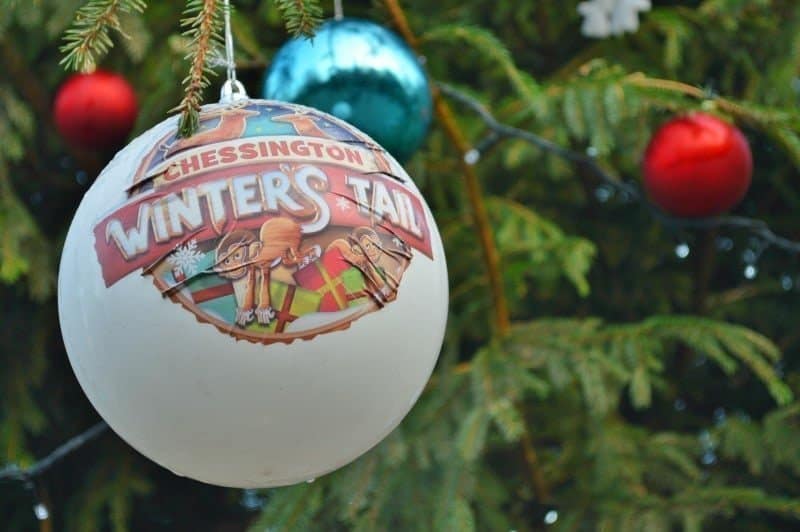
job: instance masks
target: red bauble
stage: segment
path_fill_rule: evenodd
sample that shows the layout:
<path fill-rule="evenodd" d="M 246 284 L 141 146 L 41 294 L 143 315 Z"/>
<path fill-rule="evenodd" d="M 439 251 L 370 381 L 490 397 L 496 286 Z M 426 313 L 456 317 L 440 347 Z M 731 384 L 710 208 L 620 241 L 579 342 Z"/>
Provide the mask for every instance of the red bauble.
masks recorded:
<path fill-rule="evenodd" d="M 643 163 L 644 185 L 651 200 L 663 210 L 675 216 L 688 217 L 704 217 L 717 215 L 735 206 L 744 196 L 751 182 L 752 168 L 752 157 L 749 145 L 741 131 L 734 126 L 714 116 L 702 113 L 696 113 L 671 120 L 661 127 L 652 138 L 645 154 Z"/>
<path fill-rule="evenodd" d="M 126 138 L 134 125 L 138 108 L 135 94 L 129 83 L 122 77 L 116 74 L 100 70 L 86 74 L 74 74 L 59 89 L 54 102 L 54 119 L 56 127 L 67 142 L 80 147 L 90 149 L 105 149 L 119 146 Z"/>

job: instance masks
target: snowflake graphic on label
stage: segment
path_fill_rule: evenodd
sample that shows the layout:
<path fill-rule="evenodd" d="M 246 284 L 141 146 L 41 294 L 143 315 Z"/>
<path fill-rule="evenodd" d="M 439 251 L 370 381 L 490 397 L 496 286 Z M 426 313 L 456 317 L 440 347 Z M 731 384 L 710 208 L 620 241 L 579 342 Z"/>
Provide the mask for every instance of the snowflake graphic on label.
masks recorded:
<path fill-rule="evenodd" d="M 351 209 L 351 202 L 352 201 L 347 198 L 344 197 L 340 197 L 336 199 L 336 204 L 339 210 L 341 211 L 345 211 L 345 212 Z"/>
<path fill-rule="evenodd" d="M 167 262 L 172 265 L 174 273 L 184 276 L 192 276 L 198 272 L 198 267 L 205 254 L 199 251 L 196 239 L 193 239 L 184 245 L 177 247 L 175 251 L 167 258 Z"/>

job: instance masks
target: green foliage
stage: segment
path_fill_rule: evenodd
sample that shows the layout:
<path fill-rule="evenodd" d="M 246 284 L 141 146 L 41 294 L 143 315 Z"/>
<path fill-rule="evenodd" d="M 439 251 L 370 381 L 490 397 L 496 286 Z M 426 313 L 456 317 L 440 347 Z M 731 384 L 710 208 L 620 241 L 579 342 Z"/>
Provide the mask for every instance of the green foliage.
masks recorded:
<path fill-rule="evenodd" d="M 54 282 L 52 265 L 54 258 L 44 237 L 27 209 L 14 194 L 4 168 L 0 165 L 0 226 L 6 228 L 2 235 L 0 251 L 0 281 L 11 284 L 27 273 L 31 297 L 41 300 L 51 295 Z"/>
<path fill-rule="evenodd" d="M 489 327 L 493 301 L 456 154 L 442 130 L 434 124 L 424 149 L 406 165 L 432 208 L 445 242 L 452 294 L 447 336 L 436 372 L 412 412 L 387 439 L 353 463 L 310 483 L 249 493 L 257 503 L 243 504 L 240 490 L 215 489 L 175 477 L 136 454 L 114 435 L 100 438 L 47 473 L 36 488 L 48 498 L 55 530 L 243 529 L 263 530 L 538 530 L 550 509 L 559 512 L 553 530 L 795 530 L 800 517 L 800 350 L 795 261 L 772 249 L 760 254 L 758 279 L 742 279 L 743 255 L 758 248 L 742 234 L 726 231 L 707 237 L 695 232 L 670 232 L 622 194 L 614 193 L 584 169 L 518 139 L 486 144 L 476 165 L 500 258 L 513 325 L 510 335 L 498 338 Z M 751 140 L 756 166 L 752 189 L 736 214 L 762 218 L 777 232 L 796 239 L 800 198 L 800 119 L 796 78 L 800 55 L 800 4 L 792 0 L 705 0 L 655 2 L 638 32 L 598 41 L 580 37 L 577 1 L 408 0 L 401 3 L 419 40 L 429 75 L 470 94 L 500 120 L 591 156 L 617 180 L 636 183 L 645 144 L 658 124 L 677 113 L 704 109 L 737 123 Z M 60 342 L 54 290 L 58 250 L 84 188 L 75 177 L 85 170 L 92 179 L 111 155 L 82 153 L 65 145 L 52 131 L 49 104 L 63 74 L 60 59 L 70 68 L 87 69 L 99 62 L 124 74 L 135 86 L 141 102 L 140 131 L 159 121 L 180 98 L 184 135 L 194 130 L 197 110 L 210 89 L 223 7 L 219 0 L 190 0 L 181 26 L 179 8 L 168 3 L 96 0 L 6 2 L 0 22 L 0 61 L 9 75 L 0 81 L 0 285 L 5 300 L 0 332 L 0 444 L 5 460 L 25 466 L 97 418 L 78 388 Z M 256 95 L 264 67 L 287 35 L 311 37 L 324 12 L 317 0 L 236 1 L 233 18 L 240 78 Z M 31 529 L 30 497 L 3 483 L 0 498 L 5 530 Z M 458 126 L 475 146 L 490 133 L 480 119 L 454 103 Z M 388 12 L 375 2 L 345 1 L 346 14 L 389 24 Z M 677 241 L 691 246 L 686 261 L 674 256 Z"/>
<path fill-rule="evenodd" d="M 189 74 L 184 79 L 185 95 L 179 106 L 173 110 L 181 112 L 181 119 L 179 125 L 179 134 L 184 137 L 191 136 L 197 129 L 199 125 L 199 112 L 202 101 L 202 92 L 210 83 L 209 75 L 214 73 L 210 65 L 214 46 L 222 46 L 223 38 L 221 33 L 224 5 L 217 0 L 188 0 L 185 12 L 185 16 L 181 23 L 184 30 L 184 36 L 189 39 L 189 52 L 185 58 L 191 62 Z"/>
<path fill-rule="evenodd" d="M 3 228 L 0 240 L 0 280 L 4 283 L 14 283 L 23 276 L 33 271 L 34 275 L 28 275 L 30 293 L 35 299 L 42 300 L 51 294 L 53 285 L 52 262 L 54 258 L 50 252 L 49 247 L 36 222 L 27 209 L 14 192 L 8 173 L 8 164 L 18 162 L 24 158 L 25 145 L 33 135 L 35 120 L 28 107 L 18 99 L 7 86 L 0 84 L 0 137 L 3 141 L 0 145 L 0 227 Z"/>
<path fill-rule="evenodd" d="M 286 21 L 286 28 L 290 34 L 296 37 L 298 36 L 313 37 L 316 26 L 320 23 L 322 15 L 322 8 L 317 0 L 274 0 L 275 4 L 281 12 Z"/>
<path fill-rule="evenodd" d="M 464 460 L 472 461 L 478 458 L 481 454 L 486 444 L 486 439 L 491 419 L 489 412 L 484 408 L 477 408 L 468 414 L 464 421 L 456 441 L 456 446 Z"/>
<path fill-rule="evenodd" d="M 268 508 L 253 526 L 253 530 L 306 530 L 310 527 L 313 517 L 319 510 L 323 502 L 323 494 L 320 486 L 313 483 L 305 483 L 279 490 L 274 490 L 270 493 Z"/>
<path fill-rule="evenodd" d="M 525 206 L 510 200 L 496 197 L 489 199 L 488 206 L 496 232 L 497 245 L 503 255 L 503 261 L 506 266 L 506 279 L 510 289 L 526 286 L 524 276 L 531 276 L 541 282 L 548 282 L 562 276 L 571 282 L 580 295 L 585 296 L 589 293 L 589 284 L 586 276 L 589 270 L 596 251 L 594 245 L 585 239 L 567 236 L 557 225 L 544 219 Z"/>
<path fill-rule="evenodd" d="M 551 478 L 569 478 L 581 471 L 574 485 L 561 486 L 574 526 L 603 523 L 612 530 L 668 529 L 682 523 L 687 531 L 713 517 L 741 509 L 796 515 L 798 502 L 746 487 L 719 488 L 714 475 L 697 460 L 704 446 L 697 436 L 628 425 L 617 417 L 617 405 L 638 378 L 657 384 L 647 401 L 641 401 L 639 408 L 651 407 L 658 394 L 667 393 L 663 375 L 680 350 L 678 343 L 690 342 L 700 334 L 711 334 L 724 346 L 738 340 L 747 360 L 773 357 L 775 346 L 762 336 L 722 322 L 677 316 L 662 316 L 631 324 L 605 325 L 599 320 L 541 320 L 517 325 L 507 341 L 480 349 L 472 358 L 467 372 L 456 370 L 449 381 L 437 381 L 401 429 L 364 458 L 338 472 L 307 485 L 269 492 L 267 510 L 253 530 L 288 529 L 287 515 L 321 530 L 339 526 L 355 529 L 421 528 L 436 530 L 485 529 L 511 496 L 503 485 L 509 481 L 525 484 L 525 475 L 518 472 L 503 482 L 482 468 L 491 455 L 518 441 L 528 426 L 541 440 L 565 442 L 549 469 Z M 723 442 L 718 448 L 725 459 L 738 459 L 743 447 Z M 504 527 L 522 526 L 523 516 L 506 511 Z M 553 415 L 536 422 L 549 409 L 569 409 L 572 420 Z M 521 406 L 531 401 L 542 404 L 531 411 L 532 421 L 527 421 Z M 409 476 L 426 485 L 427 496 L 421 499 Z M 796 405 L 776 415 L 782 420 L 797 416 Z M 320 492 L 328 507 L 311 498 L 309 485 Z M 796 440 L 783 456 L 796 461 Z M 443 436 L 454 448 L 435 449 Z M 696 354 L 710 356 L 716 348 L 699 348 Z M 406 516 L 401 509 L 410 506 L 416 511 Z M 571 407 L 582 398 L 580 410 Z M 773 428 L 779 418 L 769 418 Z M 526 471 L 524 461 L 517 471 Z M 519 462 L 510 455 L 505 461 Z M 732 370 L 738 364 L 731 357 Z M 750 442 L 751 449 L 762 442 Z"/>
<path fill-rule="evenodd" d="M 120 14 L 136 12 L 142 12 L 146 6 L 144 0 L 91 0 L 78 10 L 75 15 L 75 21 L 73 27 L 66 32 L 64 38 L 65 44 L 60 48 L 65 55 L 61 62 L 69 68 L 76 70 L 89 71 L 94 69 L 98 60 L 104 56 L 113 45 L 110 35 L 110 29 L 126 37 L 120 22 Z"/>
<path fill-rule="evenodd" d="M 457 45 L 463 42 L 471 46 L 482 55 L 498 65 L 517 94 L 525 104 L 533 108 L 541 101 L 540 89 L 534 80 L 526 73 L 517 68 L 513 61 L 512 54 L 500 40 L 490 31 L 484 28 L 459 24 L 437 26 L 422 36 L 422 44 L 444 42 Z"/>
<path fill-rule="evenodd" d="M 0 89 L 0 135 L 5 140 L 0 146 L 0 161 L 8 160 L 14 162 L 19 161 L 24 155 L 24 144 L 33 135 L 34 125 L 34 118 L 29 110 L 13 93 L 7 86 L 1 85 Z"/>
<path fill-rule="evenodd" d="M 763 424 L 745 417 L 728 419 L 716 429 L 716 433 L 721 453 L 728 458 L 742 461 L 752 475 L 761 475 L 767 473 L 775 473 L 788 470 L 797 475 L 800 471 L 800 406 L 795 404 L 772 412 L 764 418 Z"/>
<path fill-rule="evenodd" d="M 106 522 L 114 532 L 121 532 L 129 529 L 128 525 L 131 515 L 131 502 L 135 497 L 146 494 L 152 489 L 148 480 L 133 468 L 130 456 L 125 456 L 121 459 L 114 456 L 105 456 L 100 458 L 86 480 L 88 489 L 78 494 L 73 503 L 79 510 L 69 518 L 69 526 L 71 530 L 80 531 L 100 530 Z"/>
<path fill-rule="evenodd" d="M 2 360 L 4 369 L 0 383 L 5 393 L 4 400 L 0 406 L 0 418 L 3 422 L 0 426 L 0 446 L 6 459 L 29 464 L 32 458 L 28 450 L 28 436 L 40 434 L 47 426 L 47 419 L 36 396 L 35 391 L 42 383 L 47 366 L 45 335 L 39 330 L 22 341 L 7 341 L 23 324 L 22 316 L 8 316 L 0 326 L 4 340 L 2 344 Z"/>
<path fill-rule="evenodd" d="M 588 409 L 595 414 L 605 414 L 610 406 L 615 406 L 618 396 L 609 396 L 609 390 L 618 394 L 629 386 L 632 405 L 642 408 L 650 406 L 653 382 L 666 366 L 665 357 L 674 356 L 676 343 L 692 348 L 696 356 L 705 356 L 717 363 L 726 374 L 733 374 L 743 362 L 767 387 L 778 404 L 785 404 L 792 400 L 792 392 L 780 379 L 770 363 L 777 360 L 777 347 L 765 337 L 743 327 L 696 317 L 670 316 L 656 316 L 635 324 L 605 326 L 598 320 L 546 320 L 517 325 L 508 348 L 529 362 L 533 367 L 544 368 L 557 375 L 552 379 L 555 386 L 562 387 L 574 382 L 580 386 Z"/>

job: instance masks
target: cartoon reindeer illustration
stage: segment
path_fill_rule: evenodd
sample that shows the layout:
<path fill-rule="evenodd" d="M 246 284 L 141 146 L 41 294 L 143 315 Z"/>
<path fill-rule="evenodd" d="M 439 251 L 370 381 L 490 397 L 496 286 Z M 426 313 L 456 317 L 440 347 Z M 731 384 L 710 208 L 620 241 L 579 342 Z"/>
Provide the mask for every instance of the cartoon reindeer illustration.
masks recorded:
<path fill-rule="evenodd" d="M 199 131 L 191 137 L 185 138 L 179 138 L 170 144 L 164 146 L 167 157 L 179 152 L 194 147 L 240 138 L 244 134 L 247 124 L 247 117 L 260 115 L 258 111 L 249 110 L 245 108 L 246 102 L 238 102 L 228 106 L 215 108 L 205 111 L 200 114 L 201 123 L 206 120 L 219 117 L 219 122 L 212 128 Z"/>
<path fill-rule="evenodd" d="M 292 125 L 298 135 L 322 138 L 334 138 L 317 125 L 317 124 L 309 114 L 298 112 L 296 113 L 287 114 L 272 117 L 271 120 L 275 122 L 284 122 Z"/>

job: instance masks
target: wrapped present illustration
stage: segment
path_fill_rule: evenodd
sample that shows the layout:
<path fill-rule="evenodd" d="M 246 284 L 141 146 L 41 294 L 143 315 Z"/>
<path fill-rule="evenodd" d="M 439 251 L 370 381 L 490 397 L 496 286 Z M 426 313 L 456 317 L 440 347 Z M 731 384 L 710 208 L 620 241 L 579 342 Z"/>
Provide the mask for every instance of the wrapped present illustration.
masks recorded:
<path fill-rule="evenodd" d="M 319 309 L 323 312 L 332 312 L 348 308 L 348 300 L 346 287 L 341 277 L 342 273 L 351 268 L 350 264 L 344 257 L 340 250 L 333 248 L 326 251 L 320 258 L 309 265 L 297 271 L 294 275 L 295 282 L 304 288 L 315 291 L 322 296 Z"/>
<path fill-rule="evenodd" d="M 357 317 L 381 308 L 395 299 L 400 280 L 411 258 L 408 248 L 392 234 L 382 234 L 372 228 L 362 227 L 336 233 L 332 239 L 319 236 L 305 239 L 298 223 L 286 218 L 272 218 L 257 228 L 235 229 L 217 239 L 190 239 L 177 245 L 160 261 L 152 266 L 151 271 L 165 295 L 198 312 L 207 320 L 235 336 L 264 342 L 288 340 L 342 327 Z"/>
<path fill-rule="evenodd" d="M 243 328 L 257 332 L 270 332 L 283 333 L 291 322 L 302 316 L 318 311 L 322 297 L 319 293 L 299 287 L 295 285 L 273 280 L 270 284 L 270 293 L 274 314 L 269 324 L 261 324 L 254 320 Z M 235 285 L 230 281 L 215 275 L 198 275 L 187 282 L 184 287 L 191 295 L 192 301 L 202 309 L 208 313 L 226 321 L 234 321 L 237 314 L 237 309 L 241 306 L 243 297 L 241 290 L 237 291 Z"/>
<path fill-rule="evenodd" d="M 363 273 L 357 268 L 351 267 L 341 273 L 342 282 L 344 286 L 349 307 L 355 307 L 368 304 L 372 301 L 367 288 L 367 283 Z"/>
<path fill-rule="evenodd" d="M 254 330 L 266 330 L 277 333 L 283 333 L 292 322 L 303 316 L 318 311 L 322 297 L 318 292 L 305 289 L 293 284 L 288 284 L 273 280 L 270 284 L 271 299 L 274 306 L 274 319 L 266 326 L 255 323 L 248 326 Z"/>
<path fill-rule="evenodd" d="M 187 288 L 191 294 L 192 301 L 205 311 L 212 315 L 224 320 L 232 320 L 236 315 L 237 304 L 234 289 L 230 282 L 213 275 L 197 276 L 187 283 Z"/>

